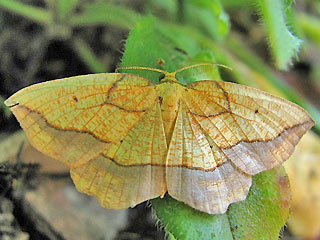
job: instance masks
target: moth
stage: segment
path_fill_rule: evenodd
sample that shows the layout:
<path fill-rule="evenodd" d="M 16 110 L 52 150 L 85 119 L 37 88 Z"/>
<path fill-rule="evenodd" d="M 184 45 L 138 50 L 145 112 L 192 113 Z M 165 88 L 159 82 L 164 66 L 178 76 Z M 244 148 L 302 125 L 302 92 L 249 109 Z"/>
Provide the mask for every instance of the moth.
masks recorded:
<path fill-rule="evenodd" d="M 195 82 L 185 86 L 177 81 L 176 74 L 193 66 L 169 73 L 158 69 L 140 68 L 160 72 L 161 76 L 157 85 L 147 79 L 136 75 L 123 73 L 107 73 L 79 76 L 35 84 L 19 91 L 5 101 L 20 123 L 32 145 L 41 152 L 70 166 L 71 176 L 78 191 L 86 193 L 97 198 L 102 206 L 109 209 L 120 209 L 134 206 L 146 200 L 162 196 L 166 193 L 194 208 L 210 214 L 225 213 L 230 203 L 245 200 L 251 185 L 253 175 L 280 165 L 291 155 L 300 138 L 314 125 L 314 121 L 305 110 L 293 103 L 259 90 L 233 83 L 208 80 Z"/>

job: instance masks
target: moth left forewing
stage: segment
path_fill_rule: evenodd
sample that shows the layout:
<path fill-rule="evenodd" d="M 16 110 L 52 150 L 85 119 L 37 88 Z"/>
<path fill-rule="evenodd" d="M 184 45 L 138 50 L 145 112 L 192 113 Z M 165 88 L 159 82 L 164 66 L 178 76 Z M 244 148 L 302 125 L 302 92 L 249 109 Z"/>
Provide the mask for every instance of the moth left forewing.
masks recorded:
<path fill-rule="evenodd" d="M 117 79 L 117 75 L 99 74 L 94 75 L 89 75 L 73 77 L 50 81 L 29 86 L 19 91 L 6 100 L 6 103 L 14 114 L 24 130 L 29 141 L 37 150 L 44 153 L 69 165 L 76 164 L 80 164 L 87 161 L 108 146 L 108 142 L 97 138 L 86 129 L 82 128 L 89 118 L 94 115 L 95 105 L 99 105 L 105 101 L 104 94 Z M 90 99 L 86 99 L 87 104 L 83 104 L 85 96 L 96 96 L 95 102 Z M 82 113 L 85 113 L 85 117 L 82 117 Z M 84 108 L 88 108 L 87 113 Z"/>
<path fill-rule="evenodd" d="M 146 79 L 134 75 L 126 74 L 95 74 L 91 75 L 79 76 L 36 84 L 21 90 L 10 97 L 6 102 L 20 123 L 26 134 L 31 144 L 40 151 L 48 155 L 69 165 L 80 165 L 95 157 L 112 143 L 119 143 L 122 138 L 141 117 L 143 117 L 155 102 L 157 92 L 154 88 L 152 83 Z"/>

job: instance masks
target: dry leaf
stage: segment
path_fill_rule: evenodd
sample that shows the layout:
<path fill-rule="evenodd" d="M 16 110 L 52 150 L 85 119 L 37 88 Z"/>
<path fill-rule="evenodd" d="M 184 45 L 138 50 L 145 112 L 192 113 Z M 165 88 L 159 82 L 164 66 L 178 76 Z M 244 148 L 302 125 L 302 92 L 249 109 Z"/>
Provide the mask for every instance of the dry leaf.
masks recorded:
<path fill-rule="evenodd" d="M 285 168 L 289 176 L 292 194 L 292 214 L 288 223 L 291 231 L 297 236 L 307 239 L 320 239 L 320 141 L 319 137 L 309 132 L 303 139 L 292 156 L 284 165 Z"/>

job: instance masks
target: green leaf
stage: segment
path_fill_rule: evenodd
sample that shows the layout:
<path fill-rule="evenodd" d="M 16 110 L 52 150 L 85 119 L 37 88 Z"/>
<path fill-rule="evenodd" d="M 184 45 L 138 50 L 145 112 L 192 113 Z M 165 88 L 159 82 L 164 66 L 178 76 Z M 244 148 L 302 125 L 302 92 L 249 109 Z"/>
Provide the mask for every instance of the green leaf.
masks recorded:
<path fill-rule="evenodd" d="M 140 14 L 134 11 L 119 5 L 119 6 L 113 4 L 102 2 L 94 2 L 92 3 L 88 3 L 83 5 L 81 10 L 79 13 L 75 14 L 71 17 L 70 21 L 73 26 L 81 26 L 100 25 L 111 24 L 127 29 L 129 29 L 134 26 L 135 23 L 141 18 Z"/>
<path fill-rule="evenodd" d="M 6 9 L 7 10 L 13 13 L 15 13 L 33 21 L 37 22 L 41 24 L 48 24 L 50 23 L 52 19 L 52 14 L 42 8 L 33 6 L 32 5 L 28 5 L 15 0 L 0 0 L 0 8 Z"/>
<path fill-rule="evenodd" d="M 258 0 L 258 5 L 266 25 L 268 33 L 268 36 L 273 56 L 274 57 L 276 66 L 280 69 L 287 70 L 288 66 L 292 64 L 292 58 L 297 56 L 297 54 L 301 46 L 302 42 L 300 39 L 293 35 L 293 34 L 289 29 L 287 25 L 286 12 L 286 8 L 290 8 L 291 1 L 267 0 Z"/>
<path fill-rule="evenodd" d="M 167 195 L 164 199 L 158 198 L 151 200 L 152 206 L 157 216 L 165 227 L 166 231 L 170 232 L 176 239 L 190 240 L 197 239 L 226 239 L 224 240 L 232 239 L 232 235 L 228 218 L 227 214 L 217 215 L 210 215 L 196 210 L 188 206 L 183 203 L 178 201 Z"/>
<path fill-rule="evenodd" d="M 215 63 L 213 54 L 209 54 L 201 49 L 201 48 L 195 41 L 183 34 L 178 32 L 172 32 L 169 27 L 165 27 L 159 22 L 155 23 L 155 19 L 151 17 L 144 19 L 136 24 L 135 28 L 131 31 L 127 40 L 124 55 L 123 55 L 121 67 L 128 67 L 139 66 L 155 68 L 161 68 L 166 71 L 172 72 L 183 67 L 198 63 L 208 62 Z M 181 83 L 185 84 L 203 79 L 220 79 L 216 67 L 209 67 L 202 70 L 209 69 L 212 71 L 204 71 L 200 72 L 198 67 L 177 75 L 178 79 Z M 159 73 L 143 70 L 125 70 L 125 72 L 137 74 L 147 78 L 156 83 L 158 82 Z M 165 64 L 161 67 L 158 63 L 159 60 L 163 60 Z"/>
<path fill-rule="evenodd" d="M 283 5 L 284 9 L 290 8 L 294 0 L 281 0 Z"/>
<path fill-rule="evenodd" d="M 253 177 L 253 184 L 246 200 L 242 202 L 231 204 L 226 214 L 218 215 L 210 215 L 196 210 L 174 199 L 167 195 L 164 199 L 157 198 L 150 201 L 157 216 L 169 235 L 178 240 L 192 239 L 226 239 L 244 239 L 248 240 L 263 239 L 276 239 L 281 228 L 287 220 L 289 215 L 289 189 L 288 180 L 282 168 L 278 168 L 260 174 Z M 205 49 L 185 31 L 174 27 L 166 26 L 152 18 L 145 18 L 138 22 L 129 35 L 126 45 L 121 67 L 142 66 L 147 67 L 160 68 L 168 71 L 172 71 L 192 64 L 204 62 L 214 62 L 215 56 L 210 50 Z M 203 77 L 209 79 L 213 79 L 210 74 L 216 75 L 218 73 L 211 70 L 216 68 L 196 68 L 185 72 L 179 80 L 183 84 L 198 80 Z M 156 83 L 158 82 L 158 74 L 144 70 L 129 70 L 127 69 L 122 72 L 133 73 L 145 77 Z M 156 59 L 161 59 L 164 64 L 160 64 Z"/>
<path fill-rule="evenodd" d="M 73 10 L 75 9 L 79 2 L 79 0 L 58 0 L 58 11 L 59 17 L 61 22 L 64 22 L 69 19 L 72 14 L 73 14 Z"/>
<path fill-rule="evenodd" d="M 232 0 L 221 0 L 221 3 L 225 9 L 231 9 L 238 10 L 242 8 L 242 9 L 251 10 L 253 8 L 256 1 L 254 0 L 236 0 L 238 1 Z"/>
<path fill-rule="evenodd" d="M 181 5 L 177 4 L 178 1 L 167 0 L 163 0 L 159 1 L 153 1 L 147 5 L 147 11 L 151 12 L 153 15 L 157 16 L 162 19 L 168 18 L 172 21 L 176 21 L 178 20 L 184 25 L 192 26 L 199 29 L 206 34 L 211 38 L 217 40 L 223 39 L 228 32 L 230 27 L 228 15 L 225 13 L 223 8 L 219 0 L 189 0 L 181 1 Z"/>
<path fill-rule="evenodd" d="M 229 19 L 228 15 L 224 12 L 223 8 L 219 0 L 187 0 L 186 9 L 186 23 L 191 24 L 196 27 L 200 27 L 211 37 L 216 40 L 219 40 L 225 37 L 229 30 Z"/>

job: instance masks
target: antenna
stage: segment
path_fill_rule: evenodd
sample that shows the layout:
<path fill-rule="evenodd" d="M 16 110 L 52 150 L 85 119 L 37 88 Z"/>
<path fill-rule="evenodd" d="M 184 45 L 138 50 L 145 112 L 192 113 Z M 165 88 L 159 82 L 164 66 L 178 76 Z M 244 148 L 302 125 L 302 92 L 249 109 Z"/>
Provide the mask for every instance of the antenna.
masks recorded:
<path fill-rule="evenodd" d="M 192 68 L 194 68 L 202 66 L 214 66 L 221 67 L 225 68 L 229 70 L 231 70 L 233 69 L 229 67 L 221 64 L 211 63 L 199 63 L 201 64 L 196 64 L 182 68 L 174 72 L 173 73 L 175 74 L 186 70 Z"/>
<path fill-rule="evenodd" d="M 132 67 L 121 67 L 116 69 L 116 72 L 118 72 L 118 70 L 123 69 L 134 69 L 143 70 L 147 70 L 161 73 L 166 74 L 167 74 L 167 72 L 162 70 L 153 68 L 145 67 L 134 66 Z"/>
<path fill-rule="evenodd" d="M 202 66 L 214 66 L 221 67 L 225 68 L 229 70 L 231 70 L 233 69 L 229 67 L 222 64 L 212 63 L 199 63 L 201 64 L 196 64 L 185 67 L 180 69 L 176 71 L 171 73 L 171 74 L 175 76 L 178 73 L 184 71 L 188 69 L 194 68 Z M 131 69 L 144 70 L 148 70 L 150 71 L 162 73 L 166 75 L 168 72 L 158 69 L 154 68 L 144 67 L 137 66 L 134 66 L 130 67 L 123 67 L 117 68 L 115 72 L 118 72 L 118 70 L 123 69 Z"/>

